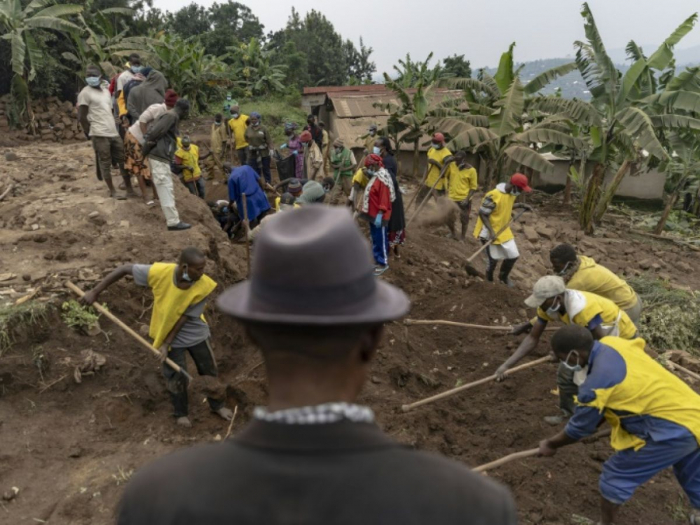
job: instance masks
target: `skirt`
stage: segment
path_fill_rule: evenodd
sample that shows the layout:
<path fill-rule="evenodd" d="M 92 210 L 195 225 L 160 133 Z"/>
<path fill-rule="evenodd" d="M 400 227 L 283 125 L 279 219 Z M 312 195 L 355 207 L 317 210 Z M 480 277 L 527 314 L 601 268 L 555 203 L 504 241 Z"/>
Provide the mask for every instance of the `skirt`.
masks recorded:
<path fill-rule="evenodd" d="M 125 167 L 132 175 L 142 177 L 146 180 L 150 180 L 151 178 L 150 168 L 148 163 L 144 158 L 142 154 L 142 147 L 135 137 L 129 132 L 127 131 L 124 142 Z"/>

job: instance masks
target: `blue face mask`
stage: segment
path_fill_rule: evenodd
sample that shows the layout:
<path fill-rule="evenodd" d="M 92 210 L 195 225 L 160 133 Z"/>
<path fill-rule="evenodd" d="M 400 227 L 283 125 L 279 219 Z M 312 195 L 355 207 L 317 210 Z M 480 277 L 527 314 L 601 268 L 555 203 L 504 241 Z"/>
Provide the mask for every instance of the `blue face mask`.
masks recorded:
<path fill-rule="evenodd" d="M 562 365 L 570 371 L 575 373 L 582 372 L 583 368 L 580 363 L 579 353 L 573 349 L 567 356 L 566 360 L 562 361 Z M 567 362 L 572 354 L 575 354 L 577 359 L 577 365 L 571 365 Z"/>
<path fill-rule="evenodd" d="M 92 87 L 96 87 L 100 86 L 101 81 L 100 77 L 86 77 L 85 82 L 86 80 L 87 85 Z"/>
<path fill-rule="evenodd" d="M 442 148 L 442 144 L 433 142 L 432 144 L 431 144 L 434 149 L 440 149 Z"/>
<path fill-rule="evenodd" d="M 182 279 L 185 281 L 190 283 L 194 281 L 189 275 L 188 272 L 188 267 L 185 265 L 182 271 Z"/>
<path fill-rule="evenodd" d="M 381 153 L 381 148 L 374 146 L 373 149 L 373 154 L 380 155 Z"/>
<path fill-rule="evenodd" d="M 232 117 L 233 119 L 237 119 L 239 116 L 239 114 L 237 113 L 232 113 Z"/>
<path fill-rule="evenodd" d="M 144 68 L 143 66 L 132 66 L 131 69 L 132 73 L 137 74 L 142 72 Z"/>
<path fill-rule="evenodd" d="M 373 177 L 376 173 L 376 171 L 375 170 L 367 169 L 366 171 L 368 176 Z"/>

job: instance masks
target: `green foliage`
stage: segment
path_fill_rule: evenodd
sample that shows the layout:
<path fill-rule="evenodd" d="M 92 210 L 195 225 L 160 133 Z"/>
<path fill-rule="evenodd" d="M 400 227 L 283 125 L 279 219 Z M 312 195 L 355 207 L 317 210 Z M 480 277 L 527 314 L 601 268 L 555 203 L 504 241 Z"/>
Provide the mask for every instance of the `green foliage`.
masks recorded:
<path fill-rule="evenodd" d="M 265 50 L 255 38 L 251 38 L 248 43 L 243 43 L 237 46 L 228 48 L 232 62 L 230 74 L 230 78 L 236 79 L 235 84 L 239 90 L 239 94 L 246 97 L 257 96 L 263 96 L 281 93 L 286 89 L 283 83 L 287 66 L 273 63 L 273 51 Z"/>
<path fill-rule="evenodd" d="M 76 328 L 85 331 L 96 324 L 100 318 L 100 314 L 97 313 L 94 308 L 88 306 L 84 306 L 74 300 L 70 300 L 61 304 L 62 313 L 61 316 L 66 325 L 71 328 Z"/>
<path fill-rule="evenodd" d="M 48 306 L 46 302 L 29 301 L 17 306 L 11 305 L 0 307 L 0 355 L 12 345 L 16 333 L 24 327 L 31 328 L 45 321 L 48 313 Z"/>
<path fill-rule="evenodd" d="M 667 283 L 646 274 L 629 280 L 629 284 L 634 288 L 644 303 L 644 309 L 642 319 L 641 335 L 649 344 L 658 349 L 665 350 L 675 349 L 687 351 L 698 355 L 697 349 L 700 345 L 700 299 L 692 293 L 673 288 Z"/>
<path fill-rule="evenodd" d="M 443 59 L 443 70 L 446 75 L 457 78 L 471 78 L 472 72 L 470 61 L 465 59 L 464 55 L 458 55 L 456 54 Z"/>
<path fill-rule="evenodd" d="M 430 85 L 450 76 L 439 63 L 433 67 L 429 66 L 434 54 L 431 52 L 424 61 L 413 61 L 410 54 L 406 54 L 405 59 L 399 59 L 398 65 L 393 66 L 396 75 L 392 82 L 402 88 L 411 88 Z"/>

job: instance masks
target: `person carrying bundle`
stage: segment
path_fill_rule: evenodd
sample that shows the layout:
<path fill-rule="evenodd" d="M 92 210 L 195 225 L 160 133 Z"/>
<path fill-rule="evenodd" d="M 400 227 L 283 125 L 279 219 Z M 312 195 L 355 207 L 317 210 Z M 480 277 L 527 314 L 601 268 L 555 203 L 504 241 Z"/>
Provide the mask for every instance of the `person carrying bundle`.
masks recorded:
<path fill-rule="evenodd" d="M 673 467 L 674 474 L 687 495 L 693 508 L 690 517 L 690 524 L 700 525 L 700 396 L 681 380 L 644 352 L 645 342 L 641 339 L 630 340 L 616 337 L 605 337 L 597 342 L 589 330 L 578 326 L 569 326 L 561 329 L 552 338 L 552 350 L 561 364 L 576 375 L 580 384 L 575 411 L 564 430 L 540 443 L 540 456 L 553 457 L 559 448 L 572 444 L 595 433 L 605 419 L 612 427 L 611 447 L 617 452 L 603 464 L 600 482 L 602 525 L 613 525 L 621 505 L 630 499 L 637 488 L 665 469 Z"/>

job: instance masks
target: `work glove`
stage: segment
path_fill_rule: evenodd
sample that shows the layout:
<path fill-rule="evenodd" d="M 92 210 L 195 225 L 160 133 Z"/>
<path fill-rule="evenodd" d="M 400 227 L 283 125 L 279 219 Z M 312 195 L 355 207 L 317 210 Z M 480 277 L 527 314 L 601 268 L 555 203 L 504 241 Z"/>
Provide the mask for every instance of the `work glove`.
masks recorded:
<path fill-rule="evenodd" d="M 274 156 L 274 149 L 270 148 L 269 150 L 269 154 L 271 157 Z"/>
<path fill-rule="evenodd" d="M 292 150 L 292 154 L 296 156 L 299 154 L 298 150 Z"/>
<path fill-rule="evenodd" d="M 284 144 L 280 145 L 280 150 L 283 150 L 288 148 L 288 146 L 285 142 Z"/>
<path fill-rule="evenodd" d="M 379 212 L 375 218 L 374 222 L 374 226 L 378 228 L 381 227 L 382 223 L 383 216 L 383 212 Z"/>
<path fill-rule="evenodd" d="M 531 323 L 529 321 L 519 325 L 513 326 L 512 331 L 511 329 L 510 335 L 518 336 L 526 333 L 530 333 L 533 327 Z"/>

